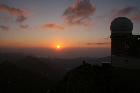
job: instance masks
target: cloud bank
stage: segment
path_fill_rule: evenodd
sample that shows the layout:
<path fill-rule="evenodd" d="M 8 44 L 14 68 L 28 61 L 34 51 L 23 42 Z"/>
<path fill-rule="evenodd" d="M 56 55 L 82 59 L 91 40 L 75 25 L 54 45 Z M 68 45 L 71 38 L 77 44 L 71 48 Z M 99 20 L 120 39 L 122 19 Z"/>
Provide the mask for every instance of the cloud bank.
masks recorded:
<path fill-rule="evenodd" d="M 132 6 L 129 6 L 125 7 L 121 9 L 117 9 L 113 10 L 112 15 L 113 18 L 123 16 L 128 17 L 134 21 L 140 22 L 140 9 L 136 7 Z"/>
<path fill-rule="evenodd" d="M 85 44 L 89 46 L 94 45 L 109 45 L 111 43 L 107 42 L 99 42 L 97 43 L 89 42 Z"/>
<path fill-rule="evenodd" d="M 89 0 L 76 0 L 76 2 L 72 5 L 67 7 L 64 12 L 63 15 L 64 19 L 64 23 L 62 24 L 50 23 L 46 23 L 48 24 L 43 25 L 43 29 L 50 29 L 56 31 L 62 31 L 67 27 L 72 26 L 70 25 L 74 26 L 76 25 L 77 27 L 77 25 L 84 26 L 88 26 L 88 27 L 92 25 L 93 25 L 93 23 L 90 17 L 95 13 L 96 9 L 96 7 L 92 4 L 91 4 Z"/>
<path fill-rule="evenodd" d="M 10 7 L 6 5 L 0 5 L 0 13 L 8 13 L 8 14 L 16 17 L 16 22 L 22 22 L 26 20 L 27 19 L 24 11 L 20 9 L 12 7 Z"/>
<path fill-rule="evenodd" d="M 59 31 L 62 30 L 60 31 L 64 30 L 64 27 L 61 25 L 53 23 L 49 23 L 42 26 L 42 27 L 47 30 L 52 30 Z"/>
<path fill-rule="evenodd" d="M 8 26 L 0 25 L 0 30 L 4 31 L 8 31 L 10 28 Z"/>
<path fill-rule="evenodd" d="M 94 13 L 96 9 L 96 7 L 92 4 L 91 4 L 89 0 L 77 0 L 77 2 L 73 5 L 69 6 L 64 12 L 63 17 L 64 15 L 65 22 L 71 25 L 75 24 L 82 25 L 87 25 L 91 23 L 90 15 L 91 17 Z"/>
<path fill-rule="evenodd" d="M 30 26 L 26 24 L 24 26 L 23 24 L 19 26 L 21 27 L 19 28 L 26 29 Z"/>

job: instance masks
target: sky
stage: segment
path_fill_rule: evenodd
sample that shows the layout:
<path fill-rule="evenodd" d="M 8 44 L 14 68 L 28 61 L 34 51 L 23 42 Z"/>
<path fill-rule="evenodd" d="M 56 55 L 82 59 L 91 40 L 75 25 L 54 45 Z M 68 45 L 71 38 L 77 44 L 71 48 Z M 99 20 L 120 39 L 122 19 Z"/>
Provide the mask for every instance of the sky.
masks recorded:
<path fill-rule="evenodd" d="M 76 47 L 83 48 L 109 48 L 110 46 L 110 24 L 113 19 L 117 17 L 122 16 L 130 18 L 134 24 L 133 34 L 140 34 L 140 30 L 139 32 L 140 26 L 140 5 L 139 7 L 140 1 L 138 0 L 0 0 L 0 47 L 6 47 L 29 48 L 27 47 L 34 48 L 34 47 L 41 48 L 54 48 L 58 45 L 59 45 L 64 48 L 78 48 Z"/>

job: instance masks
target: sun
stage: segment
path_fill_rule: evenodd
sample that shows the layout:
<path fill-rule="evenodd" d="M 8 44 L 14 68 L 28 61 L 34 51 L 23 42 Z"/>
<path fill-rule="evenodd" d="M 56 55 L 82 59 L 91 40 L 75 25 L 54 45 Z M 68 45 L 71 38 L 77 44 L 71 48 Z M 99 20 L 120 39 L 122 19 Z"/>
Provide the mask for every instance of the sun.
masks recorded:
<path fill-rule="evenodd" d="M 59 45 L 56 45 L 56 49 L 61 49 L 61 45 L 57 44 Z"/>

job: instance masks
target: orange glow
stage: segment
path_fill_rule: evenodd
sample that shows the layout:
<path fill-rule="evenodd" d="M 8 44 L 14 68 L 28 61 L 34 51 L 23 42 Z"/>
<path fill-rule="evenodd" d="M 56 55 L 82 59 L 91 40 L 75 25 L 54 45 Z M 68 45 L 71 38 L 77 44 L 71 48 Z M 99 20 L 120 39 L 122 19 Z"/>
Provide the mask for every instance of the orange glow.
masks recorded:
<path fill-rule="evenodd" d="M 61 46 L 58 44 L 56 47 L 57 49 L 61 49 Z"/>

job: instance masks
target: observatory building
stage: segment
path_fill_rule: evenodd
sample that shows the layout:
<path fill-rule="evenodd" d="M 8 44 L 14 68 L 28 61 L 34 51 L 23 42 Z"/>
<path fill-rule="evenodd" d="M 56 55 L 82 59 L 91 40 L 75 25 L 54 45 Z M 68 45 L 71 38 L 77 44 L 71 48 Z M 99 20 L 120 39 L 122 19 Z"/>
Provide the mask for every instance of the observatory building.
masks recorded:
<path fill-rule="evenodd" d="M 132 68 L 140 68 L 140 35 L 133 35 L 132 32 L 133 28 L 133 24 L 130 19 L 129 19 L 125 17 L 119 17 L 115 19 L 111 22 L 110 31 L 111 29 L 111 37 L 110 35 L 111 41 L 111 57 L 112 65 L 121 67 Z"/>

